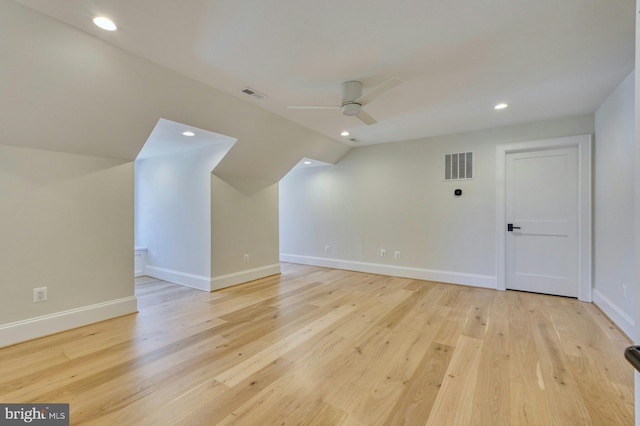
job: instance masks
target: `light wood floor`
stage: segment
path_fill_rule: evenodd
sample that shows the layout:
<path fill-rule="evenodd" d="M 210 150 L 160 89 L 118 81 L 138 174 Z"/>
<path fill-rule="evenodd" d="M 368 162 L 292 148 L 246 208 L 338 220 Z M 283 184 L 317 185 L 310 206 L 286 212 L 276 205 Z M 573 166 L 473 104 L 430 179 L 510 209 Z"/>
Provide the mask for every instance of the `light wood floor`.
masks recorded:
<path fill-rule="evenodd" d="M 51 336 L 0 350 L 0 402 L 70 402 L 72 424 L 127 425 L 202 425 L 225 424 L 262 425 L 298 424 L 313 425 L 633 425 L 633 372 L 622 354 L 629 343 L 596 307 L 571 299 L 507 291 L 498 291 L 288 264 L 282 264 L 283 274 L 212 293 L 207 293 L 147 278 L 138 280 L 139 313 Z"/>

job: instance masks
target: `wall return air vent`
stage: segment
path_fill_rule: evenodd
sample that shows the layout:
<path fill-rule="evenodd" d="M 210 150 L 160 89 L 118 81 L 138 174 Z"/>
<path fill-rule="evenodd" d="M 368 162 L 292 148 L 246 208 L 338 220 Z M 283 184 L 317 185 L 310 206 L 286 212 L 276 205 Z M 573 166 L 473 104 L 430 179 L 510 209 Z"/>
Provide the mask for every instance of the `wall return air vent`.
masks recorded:
<path fill-rule="evenodd" d="M 473 179 L 473 152 L 467 152 L 465 153 L 457 153 L 447 154 L 444 156 L 445 164 L 444 171 L 445 169 L 445 181 L 454 180 Z"/>

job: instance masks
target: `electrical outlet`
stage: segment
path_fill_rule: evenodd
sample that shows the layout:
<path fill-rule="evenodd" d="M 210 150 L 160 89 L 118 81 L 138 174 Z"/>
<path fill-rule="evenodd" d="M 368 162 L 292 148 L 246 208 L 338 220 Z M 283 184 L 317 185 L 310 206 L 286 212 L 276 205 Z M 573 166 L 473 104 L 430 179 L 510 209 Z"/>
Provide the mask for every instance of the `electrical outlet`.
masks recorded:
<path fill-rule="evenodd" d="M 38 303 L 47 301 L 47 296 L 48 298 L 47 291 L 47 287 L 41 287 L 39 288 L 34 288 L 33 291 L 33 301 L 34 303 Z"/>
<path fill-rule="evenodd" d="M 627 297 L 627 286 L 626 284 L 622 284 L 623 289 L 624 299 L 628 298 Z"/>
<path fill-rule="evenodd" d="M 250 262 L 250 258 L 249 254 L 244 254 L 244 263 L 248 263 Z"/>
<path fill-rule="evenodd" d="M 329 253 L 330 249 L 330 245 L 325 245 L 325 253 Z"/>
<path fill-rule="evenodd" d="M 400 257 L 400 251 L 395 251 L 394 253 L 394 257 L 395 259 L 399 259 Z"/>
<path fill-rule="evenodd" d="M 386 256 L 386 249 L 380 249 L 380 256 L 382 257 Z"/>

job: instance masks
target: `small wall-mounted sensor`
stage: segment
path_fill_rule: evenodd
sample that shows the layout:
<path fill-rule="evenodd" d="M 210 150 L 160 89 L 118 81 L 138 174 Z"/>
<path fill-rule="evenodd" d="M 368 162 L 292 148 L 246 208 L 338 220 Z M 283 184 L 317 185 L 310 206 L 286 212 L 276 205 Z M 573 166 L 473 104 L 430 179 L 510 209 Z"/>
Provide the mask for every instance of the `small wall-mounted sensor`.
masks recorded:
<path fill-rule="evenodd" d="M 460 189 L 455 189 L 454 191 L 454 195 L 457 196 L 461 196 L 462 194 L 462 190 Z"/>

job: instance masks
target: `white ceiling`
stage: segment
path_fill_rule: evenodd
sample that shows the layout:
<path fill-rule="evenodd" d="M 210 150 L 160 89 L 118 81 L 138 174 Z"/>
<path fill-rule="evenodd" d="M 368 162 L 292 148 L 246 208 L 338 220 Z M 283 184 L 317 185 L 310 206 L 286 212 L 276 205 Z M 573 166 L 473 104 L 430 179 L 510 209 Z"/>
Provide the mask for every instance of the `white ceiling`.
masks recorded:
<path fill-rule="evenodd" d="M 347 128 L 360 144 L 379 143 L 432 136 L 594 112 L 612 90 L 632 71 L 634 65 L 635 9 L 634 0 L 459 0 L 455 1 L 433 0 L 291 0 L 287 1 L 247 0 L 237 1 L 215 0 L 18 0 L 24 4 L 139 55 L 264 108 L 332 138 L 353 145 L 339 133 Z M 355 118 L 342 116 L 338 110 L 289 110 L 286 105 L 335 105 L 340 103 L 340 83 L 349 80 L 362 80 L 366 91 L 395 76 L 404 82 L 376 99 L 365 108 L 379 123 L 368 127 Z M 114 33 L 95 28 L 91 19 L 98 14 L 110 17 L 120 28 Z M 246 85 L 268 95 L 259 101 L 240 92 Z M 511 104 L 506 110 L 496 111 L 492 107 L 500 101 Z"/>

